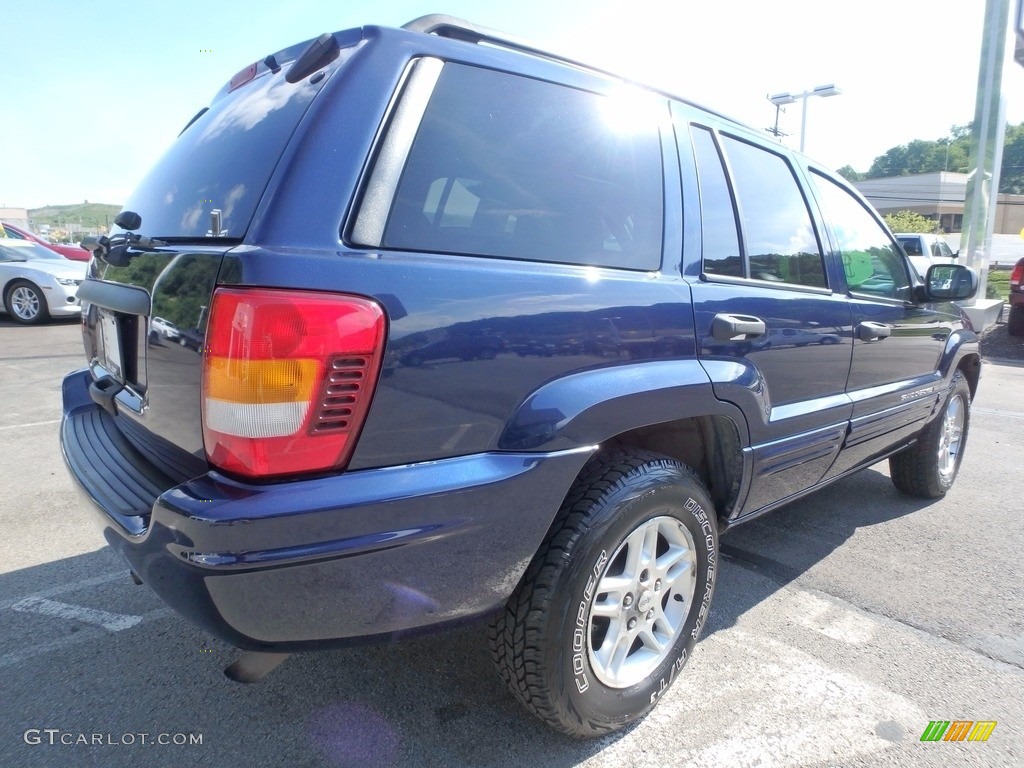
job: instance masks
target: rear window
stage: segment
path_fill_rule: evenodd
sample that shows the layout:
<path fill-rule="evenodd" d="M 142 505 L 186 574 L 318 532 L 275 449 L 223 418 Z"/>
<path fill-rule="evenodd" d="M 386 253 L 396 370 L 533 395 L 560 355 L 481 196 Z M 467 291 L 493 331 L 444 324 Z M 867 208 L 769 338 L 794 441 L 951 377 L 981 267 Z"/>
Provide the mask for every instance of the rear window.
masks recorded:
<path fill-rule="evenodd" d="M 325 79 L 313 85 L 308 77 L 296 84 L 286 82 L 287 65 L 276 74 L 266 73 L 216 101 L 182 133 L 125 203 L 124 208 L 139 213 L 142 218 L 142 232 L 151 237 L 195 238 L 208 236 L 242 238 L 287 143 Z M 211 212 L 215 208 L 221 210 L 221 232 L 211 232 Z M 341 59 L 346 59 L 353 49 L 342 50 Z"/>
<path fill-rule="evenodd" d="M 899 237 L 898 240 L 901 245 L 908 256 L 919 256 L 923 255 L 922 247 L 920 239 L 916 237 Z"/>
<path fill-rule="evenodd" d="M 648 270 L 657 269 L 661 260 L 663 187 L 660 141 L 656 121 L 645 119 L 635 103 L 514 75 L 452 63 L 445 65 L 411 149 L 384 232 L 383 245 L 390 248 L 492 256 Z"/>

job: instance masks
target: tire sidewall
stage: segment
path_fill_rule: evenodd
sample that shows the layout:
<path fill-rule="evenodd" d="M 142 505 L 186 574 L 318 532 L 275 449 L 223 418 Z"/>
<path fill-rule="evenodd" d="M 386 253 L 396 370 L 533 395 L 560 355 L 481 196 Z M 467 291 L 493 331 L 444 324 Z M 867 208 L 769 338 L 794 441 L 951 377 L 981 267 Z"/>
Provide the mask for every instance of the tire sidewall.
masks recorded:
<path fill-rule="evenodd" d="M 1008 334 L 1014 336 L 1024 336 L 1024 305 L 1012 305 L 1009 310 L 1007 320 Z"/>
<path fill-rule="evenodd" d="M 970 422 L 970 393 L 967 384 L 962 375 L 957 374 L 948 395 L 944 401 L 941 412 L 934 426 L 935 431 L 932 443 L 934 466 L 935 480 L 940 490 L 944 493 L 951 489 L 958 475 L 964 455 L 968 437 Z M 938 443 L 940 439 L 947 411 L 951 403 L 955 398 L 959 398 L 964 416 L 964 420 L 955 464 L 953 470 L 948 476 L 944 476 L 939 470 L 938 455 Z"/>
<path fill-rule="evenodd" d="M 678 467 L 667 461 L 647 468 L 645 474 L 608 494 L 590 520 L 590 527 L 570 555 L 572 562 L 559 586 L 560 597 L 552 607 L 562 621 L 555 624 L 557 635 L 546 646 L 557 656 L 548 667 L 557 676 L 553 690 L 563 690 L 571 707 L 582 720 L 600 727 L 617 727 L 641 716 L 652 708 L 678 675 L 688 658 L 706 622 L 713 596 L 718 562 L 718 539 L 712 503 L 703 489 Z M 659 666 L 641 683 L 625 688 L 609 688 L 596 677 L 589 658 L 587 637 L 591 605 L 597 596 L 596 585 L 603 574 L 610 558 L 629 534 L 646 521 L 659 516 L 674 516 L 685 526 L 694 540 L 697 578 L 692 604 L 673 648 Z"/>

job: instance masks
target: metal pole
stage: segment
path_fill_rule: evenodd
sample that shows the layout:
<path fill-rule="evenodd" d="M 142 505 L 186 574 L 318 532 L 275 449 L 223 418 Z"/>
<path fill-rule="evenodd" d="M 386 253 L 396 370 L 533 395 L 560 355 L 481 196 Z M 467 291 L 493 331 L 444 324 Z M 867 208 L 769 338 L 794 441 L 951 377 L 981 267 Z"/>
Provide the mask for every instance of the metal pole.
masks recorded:
<path fill-rule="evenodd" d="M 810 92 L 805 90 L 802 94 L 802 113 L 801 122 L 800 145 L 800 152 L 803 153 L 805 146 L 806 125 L 807 109 L 807 102 Z"/>
<path fill-rule="evenodd" d="M 1002 74 L 1007 29 L 1009 18 L 1009 0 L 987 0 L 979 71 L 976 109 L 971 138 L 971 161 L 965 199 L 964 221 L 961 238 L 961 249 L 966 248 L 966 263 L 977 270 L 980 278 L 977 299 L 985 299 L 992 235 L 994 227 L 1005 126 L 1005 103 L 1001 96 Z"/>

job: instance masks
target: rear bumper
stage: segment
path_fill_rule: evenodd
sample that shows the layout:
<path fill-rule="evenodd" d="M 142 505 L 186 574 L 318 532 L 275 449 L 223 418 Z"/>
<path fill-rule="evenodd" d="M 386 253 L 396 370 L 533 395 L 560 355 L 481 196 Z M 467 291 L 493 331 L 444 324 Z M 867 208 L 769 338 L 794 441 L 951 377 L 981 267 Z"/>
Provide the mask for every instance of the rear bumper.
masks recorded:
<path fill-rule="evenodd" d="M 569 486 L 591 453 L 591 449 L 546 453 L 488 453 L 411 465 L 343 473 L 336 476 L 265 485 L 242 484 L 213 471 L 178 485 L 131 447 L 118 430 L 113 418 L 92 402 L 88 394 L 89 372 L 80 370 L 65 378 L 61 444 L 68 468 L 96 512 L 106 541 L 122 554 L 139 577 L 173 608 L 227 641 L 242 648 L 296 650 L 388 636 L 488 614 L 502 604 L 512 592 L 546 532 Z"/>

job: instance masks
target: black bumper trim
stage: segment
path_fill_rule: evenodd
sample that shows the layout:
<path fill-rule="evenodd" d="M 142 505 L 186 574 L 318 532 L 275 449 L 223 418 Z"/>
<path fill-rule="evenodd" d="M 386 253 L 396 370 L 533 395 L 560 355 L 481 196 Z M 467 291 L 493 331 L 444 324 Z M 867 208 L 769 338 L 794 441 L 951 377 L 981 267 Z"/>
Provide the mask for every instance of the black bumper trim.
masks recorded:
<path fill-rule="evenodd" d="M 132 535 L 139 535 L 145 532 L 150 513 L 157 497 L 178 483 L 143 457 L 121 433 L 112 417 L 90 399 L 65 412 L 61 429 L 61 440 L 64 457 L 73 475 L 90 498 Z"/>

